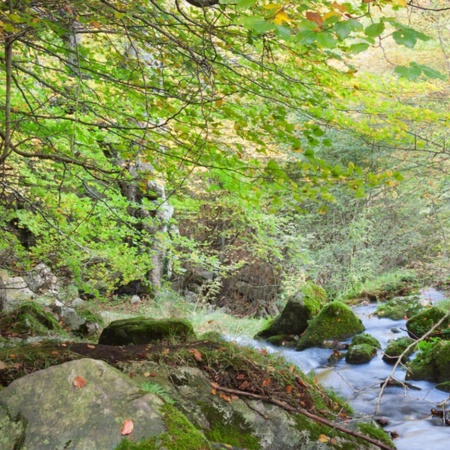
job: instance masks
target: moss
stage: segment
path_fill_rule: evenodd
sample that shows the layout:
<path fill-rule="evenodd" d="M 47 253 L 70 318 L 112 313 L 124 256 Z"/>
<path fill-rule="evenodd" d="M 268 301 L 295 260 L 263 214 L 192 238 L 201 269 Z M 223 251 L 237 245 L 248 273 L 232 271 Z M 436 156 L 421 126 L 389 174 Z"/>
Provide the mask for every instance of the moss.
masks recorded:
<path fill-rule="evenodd" d="M 202 410 L 211 426 L 209 430 L 205 430 L 205 434 L 209 441 L 222 443 L 233 446 L 244 448 L 250 450 L 259 450 L 261 446 L 258 439 L 254 434 L 253 428 L 240 414 L 236 412 L 230 417 L 226 417 L 213 405 L 202 401 L 201 406 Z"/>
<path fill-rule="evenodd" d="M 78 308 L 77 309 L 77 314 L 81 317 L 86 319 L 87 321 L 94 322 L 102 326 L 104 325 L 104 321 L 101 315 L 92 309 L 88 307 L 84 307 Z"/>
<path fill-rule="evenodd" d="M 440 320 L 444 317 L 446 313 L 442 309 L 435 307 L 433 307 L 413 317 L 407 321 L 406 325 L 408 332 L 411 337 L 416 339 L 422 337 L 426 333 Z M 436 331 L 441 331 L 449 327 L 449 321 L 447 318 L 440 326 Z"/>
<path fill-rule="evenodd" d="M 297 350 L 302 350 L 311 347 L 318 346 L 322 346 L 324 341 L 329 340 L 342 340 L 364 331 L 364 326 L 359 318 L 353 312 L 349 307 L 340 302 L 333 302 L 326 305 L 315 319 L 311 321 L 306 331 L 297 343 Z"/>
<path fill-rule="evenodd" d="M 379 341 L 375 338 L 369 334 L 364 333 L 354 337 L 352 340 L 351 345 L 356 345 L 367 344 L 377 349 L 381 349 L 381 345 Z"/>
<path fill-rule="evenodd" d="M 439 383 L 435 386 L 436 388 L 437 389 L 446 392 L 450 392 L 450 381 L 446 381 L 446 382 Z"/>
<path fill-rule="evenodd" d="M 430 348 L 423 350 L 417 354 L 416 358 L 408 365 L 408 377 L 413 379 L 430 380 L 430 381 L 443 382 L 450 381 L 450 341 L 436 339 L 430 343 Z"/>
<path fill-rule="evenodd" d="M 296 345 L 296 341 L 293 337 L 293 336 L 282 334 L 284 335 L 280 335 L 272 336 L 267 339 L 267 343 L 269 343 L 273 345 L 278 346 L 295 347 Z"/>
<path fill-rule="evenodd" d="M 159 436 L 153 436 L 136 443 L 125 438 L 121 442 L 116 448 L 116 450 L 158 450 L 162 448 L 166 450 L 208 450 L 212 448 L 203 434 L 193 426 L 185 416 L 172 405 L 166 404 L 161 408 L 167 431 Z"/>
<path fill-rule="evenodd" d="M 411 338 L 407 337 L 402 337 L 397 339 L 389 341 L 388 345 L 385 350 L 382 359 L 386 362 L 390 364 L 395 364 L 399 357 L 412 342 L 415 342 Z M 407 359 L 414 351 L 414 346 L 402 357 L 402 362 L 405 363 Z"/>
<path fill-rule="evenodd" d="M 364 434 L 383 443 L 392 448 L 395 448 L 394 442 L 390 439 L 388 434 L 381 428 L 377 425 L 372 423 L 366 423 L 362 422 L 357 425 L 358 429 Z"/>
<path fill-rule="evenodd" d="M 375 312 L 378 317 L 384 317 L 389 318 L 393 320 L 400 320 L 405 317 L 413 317 L 421 312 L 427 308 L 420 304 L 420 296 L 411 296 L 409 297 L 400 297 L 394 298 L 390 300 L 385 303 L 380 304 Z"/>
<path fill-rule="evenodd" d="M 376 354 L 376 348 L 368 344 L 359 344 L 355 345 L 351 345 L 346 355 L 346 361 L 351 364 L 361 364 L 369 362 Z"/>
<path fill-rule="evenodd" d="M 110 345 L 124 345 L 133 344 L 131 345 L 145 344 L 156 341 L 171 339 L 186 340 L 195 336 L 192 325 L 189 321 L 182 319 L 165 319 L 159 320 L 142 317 L 135 317 L 135 318 L 119 320 L 112 322 L 108 327 L 103 330 L 99 340 L 99 344 Z"/>

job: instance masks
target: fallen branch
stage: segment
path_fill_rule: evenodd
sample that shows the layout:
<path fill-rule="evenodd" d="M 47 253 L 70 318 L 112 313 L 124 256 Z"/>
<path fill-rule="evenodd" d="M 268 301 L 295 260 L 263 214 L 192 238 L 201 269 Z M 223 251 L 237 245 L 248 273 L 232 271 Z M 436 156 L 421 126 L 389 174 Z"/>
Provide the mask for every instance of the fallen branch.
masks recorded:
<path fill-rule="evenodd" d="M 381 442 L 354 431 L 348 429 L 321 417 L 311 413 L 302 408 L 296 408 L 286 403 L 270 397 L 261 395 L 239 390 L 222 387 L 215 384 L 215 389 L 229 394 L 233 394 L 263 400 L 281 407 L 287 411 L 293 413 L 299 413 L 313 420 L 313 421 L 318 422 L 349 435 L 359 438 L 376 446 L 383 450 L 396 450 L 391 447 Z"/>

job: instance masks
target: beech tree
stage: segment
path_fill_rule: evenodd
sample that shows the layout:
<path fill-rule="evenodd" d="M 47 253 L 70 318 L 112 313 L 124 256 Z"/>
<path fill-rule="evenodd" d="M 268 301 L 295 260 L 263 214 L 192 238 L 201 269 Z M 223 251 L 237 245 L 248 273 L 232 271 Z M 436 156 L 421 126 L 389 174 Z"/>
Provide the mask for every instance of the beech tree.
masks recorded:
<path fill-rule="evenodd" d="M 171 225 L 173 210 L 169 203 L 193 180 L 202 180 L 204 190 L 226 192 L 243 199 L 248 208 L 259 208 L 269 196 L 273 205 L 281 204 L 287 192 L 294 205 L 311 199 L 333 200 L 327 186 L 340 184 L 361 195 L 368 177 L 354 165 L 338 168 L 315 156 L 315 145 L 332 146 L 324 131 L 331 128 L 350 131 L 355 125 L 341 109 L 341 99 L 350 96 L 354 88 L 348 81 L 354 74 L 350 56 L 363 52 L 385 35 L 406 48 L 429 38 L 386 14 L 372 14 L 373 7 L 407 8 L 405 0 L 382 1 L 353 4 L 317 0 L 285 3 L 251 0 L 135 0 L 131 1 L 85 0 L 59 1 L 9 0 L 0 4 L 1 55 L 0 204 L 1 248 L 4 261 L 12 260 L 25 251 L 30 264 L 41 259 L 79 279 L 105 282 L 108 287 L 142 277 L 157 289 L 163 276 L 165 255 L 179 238 Z M 395 69 L 399 76 L 440 78 L 441 74 L 428 66 L 416 65 Z M 398 172 L 386 171 L 372 174 L 368 184 L 388 183 L 399 178 Z"/>

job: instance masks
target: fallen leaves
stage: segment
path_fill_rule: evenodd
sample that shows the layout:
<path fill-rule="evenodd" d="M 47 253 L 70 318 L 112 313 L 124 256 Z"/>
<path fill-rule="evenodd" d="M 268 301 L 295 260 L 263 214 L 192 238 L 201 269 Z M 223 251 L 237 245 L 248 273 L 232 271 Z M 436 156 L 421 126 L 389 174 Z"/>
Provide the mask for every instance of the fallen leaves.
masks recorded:
<path fill-rule="evenodd" d="M 201 362 L 199 361 L 203 361 L 203 358 L 201 354 L 197 349 L 193 348 L 189 349 L 189 352 L 193 354 L 195 360 Z"/>
<path fill-rule="evenodd" d="M 128 435 L 132 433 L 134 428 L 134 424 L 132 420 L 128 419 L 124 420 L 121 431 L 121 435 Z"/>
<path fill-rule="evenodd" d="M 86 380 L 85 378 L 81 376 L 78 376 L 74 378 L 72 382 L 73 386 L 77 388 L 82 388 L 86 386 Z"/>

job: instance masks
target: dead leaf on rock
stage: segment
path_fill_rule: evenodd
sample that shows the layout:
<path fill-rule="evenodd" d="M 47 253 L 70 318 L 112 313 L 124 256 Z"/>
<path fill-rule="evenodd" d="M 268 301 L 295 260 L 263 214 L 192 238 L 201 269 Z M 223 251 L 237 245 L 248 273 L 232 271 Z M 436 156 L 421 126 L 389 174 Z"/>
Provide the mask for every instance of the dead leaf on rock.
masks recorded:
<path fill-rule="evenodd" d="M 132 420 L 128 419 L 126 419 L 123 423 L 121 431 L 121 435 L 127 435 L 131 434 L 134 428 L 134 424 Z"/>
<path fill-rule="evenodd" d="M 74 378 L 72 384 L 73 382 L 73 386 L 77 388 L 82 388 L 86 386 L 86 380 L 84 377 L 78 376 Z"/>
<path fill-rule="evenodd" d="M 231 398 L 225 394 L 223 393 L 221 393 L 219 394 L 220 398 L 221 398 L 227 402 L 231 402 Z"/>

